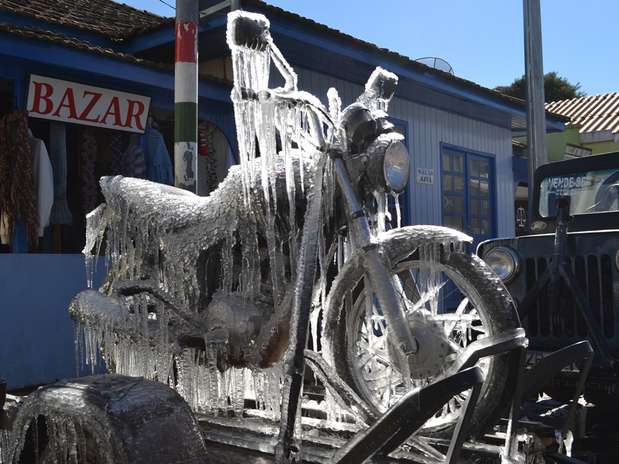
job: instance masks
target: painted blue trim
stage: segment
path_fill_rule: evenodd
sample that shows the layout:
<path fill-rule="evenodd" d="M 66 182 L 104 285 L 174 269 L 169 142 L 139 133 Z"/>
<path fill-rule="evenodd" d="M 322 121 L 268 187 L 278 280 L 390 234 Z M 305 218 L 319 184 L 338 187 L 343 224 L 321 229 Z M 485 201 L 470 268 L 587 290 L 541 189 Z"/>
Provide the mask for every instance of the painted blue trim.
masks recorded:
<path fill-rule="evenodd" d="M 465 153 L 471 153 L 471 154 L 488 158 L 496 159 L 496 155 L 491 153 L 485 152 L 480 151 L 468 148 L 447 143 L 448 142 L 440 142 L 441 150 L 443 147 L 445 148 Z"/>
<path fill-rule="evenodd" d="M 25 70 L 20 66 L 0 66 L 0 79 L 6 80 L 12 82 L 13 98 L 13 107 L 16 109 L 25 109 L 26 103 L 26 78 L 27 78 Z"/>
<path fill-rule="evenodd" d="M 170 91 L 174 90 L 174 78 L 173 73 L 160 70 L 141 65 L 66 47 L 52 43 L 20 38 L 9 34 L 0 34 L 0 62 L 5 57 L 11 60 L 18 60 L 24 67 L 28 67 L 28 62 L 23 60 L 25 56 L 29 61 L 43 65 L 50 70 L 46 75 L 56 74 L 52 77 L 64 78 L 65 68 L 84 75 L 88 75 L 87 83 L 91 84 L 94 76 L 109 78 L 121 83 L 131 82 L 138 85 L 138 87 L 149 86 L 166 89 Z M 229 103 L 230 87 L 212 82 L 199 81 L 198 88 L 200 97 Z M 53 69 L 58 70 L 54 74 Z"/>
<path fill-rule="evenodd" d="M 516 186 L 521 183 L 528 184 L 528 159 L 516 156 L 512 156 L 512 165 L 514 181 L 514 185 Z"/>
<path fill-rule="evenodd" d="M 465 199 L 465 224 L 468 224 L 469 213 L 468 196 L 468 182 L 469 178 L 468 169 L 467 154 L 488 159 L 490 160 L 489 187 L 492 191 L 490 197 L 492 204 L 490 205 L 492 213 L 492 237 L 498 237 L 498 202 L 496 180 L 496 155 L 493 154 L 458 146 L 443 142 L 440 142 L 440 154 L 439 159 L 441 176 L 439 184 L 440 192 L 440 211 L 441 223 L 443 223 L 443 204 L 442 200 L 443 188 L 443 166 L 442 162 L 443 150 L 446 149 L 460 153 L 464 155 Z"/>
<path fill-rule="evenodd" d="M 148 50 L 171 43 L 175 41 L 175 25 L 173 22 L 155 31 L 141 34 L 132 38 L 128 39 L 126 43 L 119 48 L 122 52 L 133 54 Z M 199 34 L 226 26 L 227 22 L 227 15 L 218 16 L 210 18 L 206 21 L 201 22 L 198 29 Z"/>
<path fill-rule="evenodd" d="M 175 40 L 174 24 L 153 32 L 140 35 L 128 40 L 128 41 L 118 49 L 126 53 L 133 54 L 167 44 Z"/>
<path fill-rule="evenodd" d="M 104 35 L 92 32 L 38 19 L 33 17 L 16 14 L 5 11 L 0 11 L 0 22 L 6 23 L 15 26 L 35 28 L 53 32 L 76 38 L 79 40 L 86 41 L 94 45 L 103 46 L 114 49 L 117 44 Z"/>

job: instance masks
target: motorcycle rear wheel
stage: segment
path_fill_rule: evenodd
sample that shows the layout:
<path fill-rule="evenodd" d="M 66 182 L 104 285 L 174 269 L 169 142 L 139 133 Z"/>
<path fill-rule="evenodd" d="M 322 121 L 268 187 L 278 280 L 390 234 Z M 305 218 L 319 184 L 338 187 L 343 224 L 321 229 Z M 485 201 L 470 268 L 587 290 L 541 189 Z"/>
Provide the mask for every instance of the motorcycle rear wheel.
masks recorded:
<path fill-rule="evenodd" d="M 434 330 L 443 324 L 454 350 L 456 345 L 464 346 L 478 337 L 495 335 L 519 326 L 519 320 L 511 298 L 502 283 L 481 259 L 465 252 L 450 250 L 440 244 L 437 255 L 429 261 L 426 255 L 417 251 L 417 244 L 404 242 L 386 252 L 392 264 L 392 274 L 402 281 L 408 271 L 416 280 L 425 270 L 429 281 L 442 282 L 447 276 L 458 289 L 463 297 L 458 304 L 448 299 L 418 305 L 413 311 L 424 313 L 421 321 L 429 321 L 428 330 Z M 326 345 L 325 355 L 335 368 L 338 375 L 353 388 L 378 417 L 409 389 L 431 383 L 440 377 L 440 371 L 449 366 L 449 360 L 437 368 L 437 359 L 430 356 L 422 366 L 433 373 L 424 378 L 417 378 L 412 385 L 403 385 L 402 378 L 393 350 L 386 341 L 387 324 L 374 303 L 371 307 L 372 316 L 368 319 L 369 309 L 365 303 L 366 293 L 362 272 L 352 272 L 357 278 L 355 282 L 348 282 L 348 290 L 341 303 L 328 310 L 325 323 Z M 468 435 L 478 436 L 495 423 L 513 393 L 517 368 L 517 355 L 513 353 L 483 360 L 478 364 L 484 370 L 486 377 L 477 406 L 473 414 Z M 466 394 L 454 398 L 424 426 L 422 434 L 443 437 L 451 436 Z M 435 292 L 437 299 L 450 288 L 443 283 L 438 290 L 417 282 L 420 298 L 427 298 L 429 293 Z M 416 304 L 403 294 L 409 312 Z M 455 320 L 454 313 L 460 313 L 460 321 Z M 465 325 L 469 323 L 465 330 L 454 330 Z M 469 303 L 461 302 L 466 297 Z M 453 312 L 449 316 L 448 306 Z"/>

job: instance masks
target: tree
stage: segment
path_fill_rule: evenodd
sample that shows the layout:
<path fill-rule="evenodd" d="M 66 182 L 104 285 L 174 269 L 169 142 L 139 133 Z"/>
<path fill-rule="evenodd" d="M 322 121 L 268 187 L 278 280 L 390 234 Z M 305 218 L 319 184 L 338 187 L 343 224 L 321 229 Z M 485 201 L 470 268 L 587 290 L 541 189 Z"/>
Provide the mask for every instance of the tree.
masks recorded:
<path fill-rule="evenodd" d="M 581 83 L 572 84 L 565 78 L 561 77 L 555 72 L 549 72 L 544 75 L 544 91 L 546 103 L 561 100 L 585 96 L 585 92 L 581 90 Z M 526 85 L 524 74 L 522 77 L 515 79 L 513 83 L 508 86 L 499 86 L 494 89 L 499 92 L 522 99 L 526 99 Z"/>

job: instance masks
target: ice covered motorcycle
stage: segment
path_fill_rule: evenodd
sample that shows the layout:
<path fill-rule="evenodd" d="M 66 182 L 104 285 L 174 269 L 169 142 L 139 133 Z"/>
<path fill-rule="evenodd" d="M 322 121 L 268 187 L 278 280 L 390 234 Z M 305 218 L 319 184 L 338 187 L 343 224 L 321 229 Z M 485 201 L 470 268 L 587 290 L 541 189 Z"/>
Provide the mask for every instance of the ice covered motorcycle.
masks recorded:
<path fill-rule="evenodd" d="M 436 226 L 390 227 L 390 200 L 405 189 L 409 174 L 409 155 L 403 138 L 389 121 L 387 111 L 398 77 L 379 68 L 373 72 L 358 100 L 343 109 L 336 90 L 328 90 L 328 109 L 314 96 L 298 90 L 296 76 L 271 39 L 266 18 L 248 14 L 230 15 L 227 39 L 232 51 L 234 86 L 232 93 L 238 137 L 240 166 L 233 167 L 225 180 L 207 197 L 138 179 L 115 177 L 100 180 L 106 202 L 88 216 L 86 252 L 108 255 L 108 277 L 101 289 L 83 291 L 73 302 L 70 310 L 79 327 L 79 347 L 88 364 L 95 364 L 99 346 L 110 371 L 162 381 L 176 388 L 194 409 L 217 412 L 227 408 L 241 414 L 249 394 L 257 407 L 279 413 L 280 379 L 299 354 L 288 348 L 308 333 L 302 328 L 310 323 L 312 350 L 320 352 L 341 379 L 353 389 L 372 416 L 378 416 L 409 390 L 444 377 L 470 343 L 520 326 L 507 290 L 482 261 L 466 251 L 471 238 L 455 230 Z M 510 353 L 479 361 L 486 377 L 471 423 L 471 433 L 479 433 L 495 419 L 514 385 Z M 426 433 L 450 433 L 465 397 L 456 396 L 426 424 Z M 283 78 L 281 87 L 269 88 L 271 64 Z"/>

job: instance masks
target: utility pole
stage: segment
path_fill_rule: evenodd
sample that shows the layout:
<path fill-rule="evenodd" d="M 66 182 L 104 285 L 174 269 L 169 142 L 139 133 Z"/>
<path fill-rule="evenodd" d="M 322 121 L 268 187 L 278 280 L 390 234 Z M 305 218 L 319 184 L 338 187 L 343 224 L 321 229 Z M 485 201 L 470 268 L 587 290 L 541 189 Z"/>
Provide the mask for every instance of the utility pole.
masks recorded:
<path fill-rule="evenodd" d="M 175 86 L 174 95 L 175 107 L 174 154 L 175 186 L 197 193 L 197 132 L 198 110 L 198 44 L 199 4 L 198 0 L 176 0 L 176 19 Z"/>
<path fill-rule="evenodd" d="M 524 33 L 525 45 L 525 61 L 527 108 L 527 133 L 528 155 L 528 217 L 527 222 L 529 229 L 533 221 L 536 205 L 533 205 L 534 177 L 536 168 L 547 163 L 547 158 L 545 134 L 544 81 L 540 0 L 523 0 Z"/>

